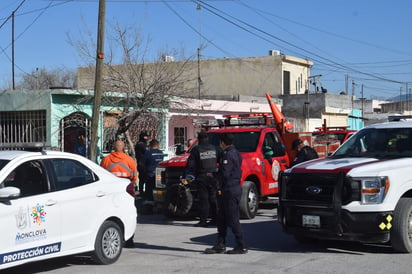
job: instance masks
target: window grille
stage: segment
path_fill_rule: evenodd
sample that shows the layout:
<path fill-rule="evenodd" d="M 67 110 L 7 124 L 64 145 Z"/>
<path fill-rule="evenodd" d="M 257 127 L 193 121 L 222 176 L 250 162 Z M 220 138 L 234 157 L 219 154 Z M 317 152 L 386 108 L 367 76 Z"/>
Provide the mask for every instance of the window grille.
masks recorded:
<path fill-rule="evenodd" d="M 35 111 L 0 111 L 0 142 L 4 147 L 8 144 L 28 143 L 39 142 L 47 143 L 46 124 L 46 110 L 37 110 Z"/>

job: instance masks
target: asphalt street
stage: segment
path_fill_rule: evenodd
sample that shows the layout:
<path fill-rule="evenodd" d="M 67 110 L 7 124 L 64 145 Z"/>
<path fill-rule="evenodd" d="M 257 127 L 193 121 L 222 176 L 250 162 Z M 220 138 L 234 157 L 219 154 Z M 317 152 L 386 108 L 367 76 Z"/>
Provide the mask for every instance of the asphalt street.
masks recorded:
<path fill-rule="evenodd" d="M 197 220 L 193 219 L 174 220 L 169 219 L 158 213 L 150 214 L 139 214 L 136 232 L 134 239 L 134 247 L 124 249 L 121 258 L 114 264 L 105 266 L 97 265 L 87 256 L 73 256 L 32 263 L 7 270 L 3 273 L 115 273 L 246 273 L 375 273 L 411 273 L 412 265 L 412 255 L 395 253 L 389 245 L 364 245 L 357 243 L 338 242 L 334 241 L 316 242 L 310 245 L 302 245 L 295 241 L 293 237 L 282 232 L 281 228 L 276 219 L 276 206 L 266 205 L 258 213 L 255 219 L 241 221 L 249 251 L 248 254 L 240 255 L 218 254 L 209 255 L 203 253 L 204 249 L 213 245 L 216 238 L 216 227 L 205 228 L 193 227 Z M 229 233 L 227 247 L 233 247 L 233 236 Z"/>

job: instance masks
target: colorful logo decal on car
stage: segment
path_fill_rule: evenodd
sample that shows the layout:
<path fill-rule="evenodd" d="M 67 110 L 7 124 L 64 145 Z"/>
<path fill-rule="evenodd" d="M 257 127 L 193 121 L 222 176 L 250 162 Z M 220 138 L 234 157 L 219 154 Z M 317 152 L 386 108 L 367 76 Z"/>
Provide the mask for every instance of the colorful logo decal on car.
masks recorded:
<path fill-rule="evenodd" d="M 33 218 L 33 223 L 38 225 L 40 226 L 45 220 L 46 213 L 44 210 L 44 205 L 37 204 L 37 205 L 32 207 L 32 211 L 31 215 Z"/>
<path fill-rule="evenodd" d="M 15 216 L 17 228 L 21 230 L 21 232 L 17 232 L 15 238 L 15 243 L 20 244 L 34 241 L 47 238 L 47 232 L 45 228 L 40 228 L 41 224 L 45 222 L 45 217 L 46 213 L 44 209 L 44 205 L 36 204 L 36 206 L 26 207 L 27 208 L 20 207 L 19 211 Z M 32 217 L 32 225 L 29 220 Z M 33 229 L 33 226 L 37 227 L 39 229 Z"/>

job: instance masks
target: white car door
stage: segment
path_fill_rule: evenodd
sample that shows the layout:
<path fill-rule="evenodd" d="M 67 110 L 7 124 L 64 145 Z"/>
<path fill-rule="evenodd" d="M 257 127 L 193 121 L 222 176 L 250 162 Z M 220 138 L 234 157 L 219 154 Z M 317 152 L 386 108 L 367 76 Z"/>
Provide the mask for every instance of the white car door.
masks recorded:
<path fill-rule="evenodd" d="M 111 201 L 106 197 L 106 193 L 102 190 L 97 181 L 98 179 L 90 169 L 78 161 L 69 159 L 50 159 L 55 173 L 57 190 L 55 193 L 60 205 L 62 213 L 62 241 L 64 244 L 63 248 L 64 252 L 71 250 L 78 249 L 82 250 L 85 249 L 90 250 L 94 248 L 94 240 L 91 236 L 99 227 L 100 212 L 110 205 Z"/>
<path fill-rule="evenodd" d="M 61 250 L 60 223 L 61 213 L 53 193 L 49 192 L 45 173 L 40 161 L 31 161 L 23 164 L 12 171 L 4 182 L 2 182 L 3 186 L 13 186 L 18 187 L 21 191 L 21 197 L 7 201 L 0 202 L 0 218 L 1 222 L 0 231 L 0 269 L 9 265 L 14 265 L 35 258 L 60 252 Z"/>

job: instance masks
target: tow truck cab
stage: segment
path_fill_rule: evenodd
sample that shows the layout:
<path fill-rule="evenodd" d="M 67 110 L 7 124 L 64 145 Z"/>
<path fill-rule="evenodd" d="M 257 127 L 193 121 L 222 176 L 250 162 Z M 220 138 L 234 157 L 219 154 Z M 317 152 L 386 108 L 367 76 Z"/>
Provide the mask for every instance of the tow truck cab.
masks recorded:
<path fill-rule="evenodd" d="M 246 117 L 235 115 L 226 116 L 227 120 L 222 123 L 220 128 L 208 130 L 209 142 L 218 147 L 221 133 L 231 133 L 235 136 L 234 145 L 242 155 L 242 176 L 241 180 L 242 190 L 242 197 L 240 203 L 241 217 L 249 219 L 255 217 L 258 207 L 259 201 L 269 196 L 278 194 L 278 175 L 281 170 L 285 170 L 289 165 L 289 158 L 282 140 L 276 128 L 271 125 L 269 114 L 259 114 L 255 113 Z M 166 161 L 159 163 L 156 173 L 156 186 L 154 192 L 155 201 L 159 203 L 165 203 L 166 191 L 171 185 L 179 183 L 179 178 L 184 172 L 191 147 L 185 154 L 177 156 Z M 190 186 L 194 195 L 194 204 L 197 202 L 195 186 Z M 240 122 L 241 118 L 247 118 L 250 120 L 246 124 Z"/>

